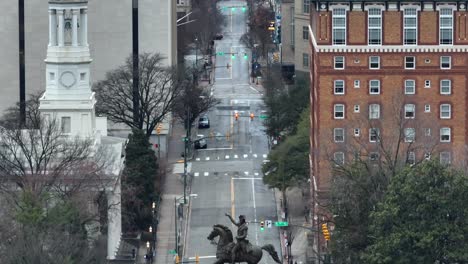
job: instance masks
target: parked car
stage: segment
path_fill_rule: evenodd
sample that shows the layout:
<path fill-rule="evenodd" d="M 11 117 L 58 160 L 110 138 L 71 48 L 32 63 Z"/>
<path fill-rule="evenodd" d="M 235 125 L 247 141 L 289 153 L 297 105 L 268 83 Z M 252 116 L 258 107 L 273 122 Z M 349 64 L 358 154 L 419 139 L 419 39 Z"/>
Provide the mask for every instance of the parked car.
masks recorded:
<path fill-rule="evenodd" d="M 221 33 L 217 33 L 215 36 L 215 40 L 219 40 L 223 39 L 223 35 Z"/>
<path fill-rule="evenodd" d="M 204 115 L 204 116 L 199 117 L 198 128 L 209 128 L 210 126 L 210 122 L 208 116 Z"/>
<path fill-rule="evenodd" d="M 194 148 L 197 149 L 206 149 L 207 147 L 207 142 L 205 138 L 204 139 L 204 135 L 197 135 L 197 139 L 195 140 L 194 141 Z"/>

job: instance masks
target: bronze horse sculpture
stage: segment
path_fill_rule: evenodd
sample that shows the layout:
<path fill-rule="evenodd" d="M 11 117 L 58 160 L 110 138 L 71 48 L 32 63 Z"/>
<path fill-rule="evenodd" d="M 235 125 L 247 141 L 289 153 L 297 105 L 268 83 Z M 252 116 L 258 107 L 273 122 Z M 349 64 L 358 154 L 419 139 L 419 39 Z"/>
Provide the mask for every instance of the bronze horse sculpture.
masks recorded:
<path fill-rule="evenodd" d="M 218 224 L 213 226 L 213 230 L 212 231 L 207 238 L 207 239 L 212 241 L 215 238 L 219 236 L 219 239 L 217 245 L 216 255 L 217 261 L 213 264 L 231 263 L 231 251 L 235 244 L 233 241 L 233 236 L 231 230 L 227 227 L 223 225 Z M 259 263 L 263 255 L 262 249 L 263 250 L 267 251 L 276 263 L 281 263 L 277 253 L 272 245 L 268 244 L 261 247 L 249 244 L 247 252 L 242 252 L 236 256 L 236 262 L 245 262 L 249 264 L 255 264 Z"/>

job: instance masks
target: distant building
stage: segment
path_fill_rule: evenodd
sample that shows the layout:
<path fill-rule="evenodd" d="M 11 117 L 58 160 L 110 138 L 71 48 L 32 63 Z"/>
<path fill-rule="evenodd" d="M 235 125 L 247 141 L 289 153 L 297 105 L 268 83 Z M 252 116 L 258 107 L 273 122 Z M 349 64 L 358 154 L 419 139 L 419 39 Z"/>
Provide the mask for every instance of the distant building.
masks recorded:
<path fill-rule="evenodd" d="M 295 48 L 294 45 L 295 41 L 294 36 L 294 18 L 295 14 L 294 11 L 295 9 L 294 0 L 283 0 L 281 3 L 281 56 L 282 56 L 281 60 L 283 64 L 295 64 L 295 59 L 294 52 Z"/>
<path fill-rule="evenodd" d="M 89 34 L 90 52 L 94 60 L 91 66 L 92 80 L 97 81 L 104 79 L 106 72 L 123 64 L 125 60 L 132 52 L 132 0 L 97 0 L 89 2 Z M 176 27 L 176 0 L 139 0 L 139 52 L 158 52 L 167 57 L 166 65 L 176 65 L 176 44 L 177 40 Z M 24 2 L 25 24 L 25 50 L 26 94 L 45 90 L 44 84 L 46 80 L 43 51 L 47 48 L 48 16 L 47 9 L 48 1 L 40 0 L 29 0 Z M 19 12 L 17 0 L 1 0 L 0 9 L 4 11 L 0 23 L 0 31 L 2 35 L 2 40 L 0 46 L 0 58 L 2 58 L 2 69 L 0 73 L 0 90 L 3 96 L 0 97 L 0 114 L 8 107 L 19 101 L 19 31 L 18 20 Z"/>
<path fill-rule="evenodd" d="M 310 68 L 311 90 L 311 147 L 310 164 L 315 213 L 320 211 L 317 201 L 325 200 L 329 189 L 334 167 L 350 162 L 355 158 L 368 159 L 370 165 L 383 159 L 382 148 L 393 148 L 397 140 L 401 143 L 399 155 L 404 162 L 410 163 L 427 158 L 436 159 L 444 163 L 460 164 L 465 163 L 468 119 L 466 115 L 468 62 L 466 54 L 468 47 L 467 7 L 465 2 L 435 1 L 319 1 L 312 0 L 310 4 L 310 21 L 309 38 L 311 59 Z M 322 220 L 317 219 L 316 225 Z M 297 18 L 295 24 L 299 27 Z"/>

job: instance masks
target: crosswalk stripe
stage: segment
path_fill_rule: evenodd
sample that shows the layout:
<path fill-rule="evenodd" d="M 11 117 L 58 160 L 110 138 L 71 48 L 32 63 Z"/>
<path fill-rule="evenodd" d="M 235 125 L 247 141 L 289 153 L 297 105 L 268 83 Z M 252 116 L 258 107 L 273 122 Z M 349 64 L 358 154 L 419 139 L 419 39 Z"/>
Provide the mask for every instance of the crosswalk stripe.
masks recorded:
<path fill-rule="evenodd" d="M 248 154 L 244 154 L 243 156 L 244 158 L 248 158 Z"/>
<path fill-rule="evenodd" d="M 207 177 L 205 176 L 209 176 L 209 172 L 204 172 L 204 176 Z"/>
<path fill-rule="evenodd" d="M 194 175 L 194 177 L 198 177 L 199 176 L 199 172 L 195 172 Z"/>
<path fill-rule="evenodd" d="M 238 157 L 238 155 L 234 155 L 234 158 L 237 159 Z"/>
<path fill-rule="evenodd" d="M 206 157 L 205 160 L 209 161 L 210 159 L 210 157 Z"/>

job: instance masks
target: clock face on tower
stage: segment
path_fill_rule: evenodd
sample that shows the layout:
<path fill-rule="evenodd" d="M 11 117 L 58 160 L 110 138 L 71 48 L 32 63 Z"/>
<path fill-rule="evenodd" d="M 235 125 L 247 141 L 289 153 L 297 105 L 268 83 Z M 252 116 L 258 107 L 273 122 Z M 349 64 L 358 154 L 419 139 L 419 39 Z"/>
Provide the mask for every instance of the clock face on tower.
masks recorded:
<path fill-rule="evenodd" d="M 59 80 L 61 84 L 62 85 L 67 88 L 69 88 L 73 86 L 76 82 L 76 78 L 74 74 L 73 73 L 69 71 L 66 71 L 62 73 Z"/>

